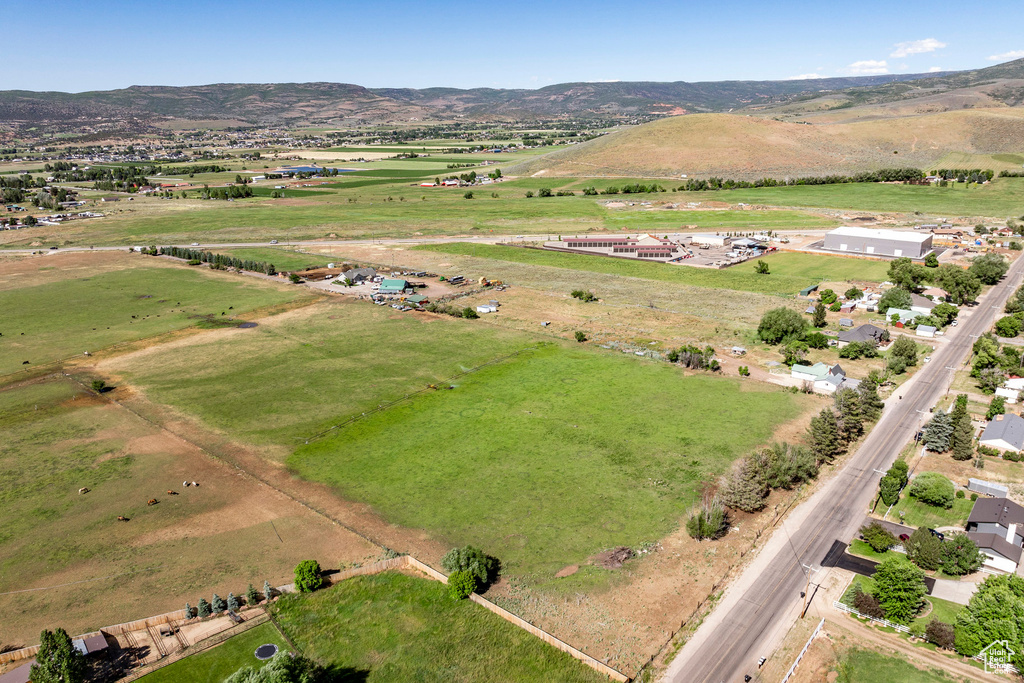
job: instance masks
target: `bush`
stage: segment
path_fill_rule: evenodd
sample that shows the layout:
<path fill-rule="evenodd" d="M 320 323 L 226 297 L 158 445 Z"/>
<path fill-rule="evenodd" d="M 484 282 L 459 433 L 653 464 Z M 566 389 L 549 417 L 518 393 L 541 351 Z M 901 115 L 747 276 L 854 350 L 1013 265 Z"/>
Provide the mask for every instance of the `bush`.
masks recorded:
<path fill-rule="evenodd" d="M 838 301 L 838 295 L 831 289 L 826 289 L 821 292 L 820 297 L 820 301 L 826 305 L 830 305 Z"/>
<path fill-rule="evenodd" d="M 875 552 L 884 552 L 897 545 L 897 540 L 895 536 L 877 521 L 876 521 L 860 529 L 860 532 L 864 539 Z"/>
<path fill-rule="evenodd" d="M 316 590 L 322 586 L 324 581 L 322 576 L 320 564 L 315 560 L 302 560 L 295 568 L 294 573 L 294 582 L 296 589 L 302 592 L 311 592 Z"/>
<path fill-rule="evenodd" d="M 288 277 L 289 277 L 290 282 L 293 284 L 297 284 L 301 282 L 301 278 L 296 274 L 294 273 L 290 273 Z"/>
<path fill-rule="evenodd" d="M 973 502 L 977 501 L 979 496 L 978 495 L 977 493 L 972 493 L 970 496 L 970 500 Z"/>
<path fill-rule="evenodd" d="M 728 523 L 726 511 L 716 498 L 705 502 L 691 512 L 686 524 L 687 531 L 691 537 L 699 541 L 706 539 L 716 539 L 724 535 L 728 528 Z"/>
<path fill-rule="evenodd" d="M 476 319 L 480 317 L 476 310 L 470 307 L 465 307 L 462 311 L 461 317 L 467 319 Z"/>
<path fill-rule="evenodd" d="M 465 570 L 458 570 L 451 573 L 448 578 L 448 591 L 450 596 L 456 600 L 462 600 L 467 598 L 476 590 L 477 584 L 476 578 L 472 572 Z"/>
<path fill-rule="evenodd" d="M 451 574 L 458 571 L 467 571 L 471 573 L 479 586 L 486 586 L 491 584 L 498 576 L 500 569 L 500 563 L 498 559 L 487 555 L 482 551 L 469 545 L 461 548 L 453 548 L 444 555 L 441 562 L 443 569 Z"/>
<path fill-rule="evenodd" d="M 881 619 L 885 617 L 884 612 L 878 601 L 875 597 L 868 593 L 863 592 L 859 584 L 855 589 L 854 598 L 854 606 L 858 611 L 867 616 Z"/>
<path fill-rule="evenodd" d="M 574 332 L 574 337 L 577 342 L 582 343 L 586 342 L 587 340 L 586 334 L 583 332 L 578 330 Z"/>
<path fill-rule="evenodd" d="M 769 344 L 776 344 L 788 339 L 798 339 L 802 336 L 806 323 L 799 313 L 789 308 L 779 307 L 768 311 L 762 316 L 758 329 L 758 337 Z"/>
<path fill-rule="evenodd" d="M 941 649 L 953 650 L 954 645 L 954 629 L 952 625 L 940 621 L 936 619 L 932 619 L 928 624 L 926 628 L 926 639 L 937 646 Z"/>
<path fill-rule="evenodd" d="M 106 388 L 106 384 L 104 380 L 94 380 L 91 382 L 91 386 L 94 392 L 98 394 L 103 393 Z"/>
<path fill-rule="evenodd" d="M 465 200 L 466 199 L 473 199 L 474 197 L 473 193 L 472 191 L 468 191 L 463 195 Z"/>
<path fill-rule="evenodd" d="M 954 496 L 954 487 L 952 482 L 946 477 L 936 472 L 926 472 L 917 476 L 911 485 L 908 494 L 927 504 L 948 509 L 952 507 Z"/>
<path fill-rule="evenodd" d="M 941 554 L 943 571 L 949 575 L 962 576 L 975 572 L 983 565 L 985 558 L 975 543 L 964 533 L 957 533 L 948 537 L 941 544 Z"/>
<path fill-rule="evenodd" d="M 913 532 L 903 544 L 907 556 L 913 563 L 926 570 L 935 570 L 942 564 L 942 543 L 927 528 L 921 527 Z"/>
<path fill-rule="evenodd" d="M 961 489 L 956 491 L 955 497 L 959 499 L 963 499 L 967 496 L 965 496 L 965 492 Z"/>

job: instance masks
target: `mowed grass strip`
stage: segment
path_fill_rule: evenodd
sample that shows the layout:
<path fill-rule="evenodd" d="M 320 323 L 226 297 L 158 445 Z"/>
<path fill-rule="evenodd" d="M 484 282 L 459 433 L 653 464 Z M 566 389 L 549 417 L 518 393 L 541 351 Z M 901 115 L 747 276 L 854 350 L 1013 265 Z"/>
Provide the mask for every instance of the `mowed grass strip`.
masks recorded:
<path fill-rule="evenodd" d="M 186 681 L 190 683 L 219 683 L 244 666 L 259 670 L 271 660 L 261 661 L 255 658 L 255 650 L 262 644 L 276 644 L 279 649 L 278 656 L 286 656 L 290 648 L 272 623 L 268 623 L 253 628 L 233 637 L 210 649 L 185 658 L 157 670 L 139 679 L 148 683 L 178 683 Z"/>
<path fill-rule="evenodd" d="M 844 658 L 845 681 L 849 683 L 876 683 L 880 681 L 899 681 L 903 683 L 949 683 L 953 681 L 966 680 L 955 677 L 940 669 L 933 668 L 926 671 L 918 668 L 905 659 L 886 656 L 872 650 L 854 649 L 847 652 Z"/>
<path fill-rule="evenodd" d="M 257 328 L 202 335 L 183 345 L 148 352 L 138 358 L 129 356 L 109 362 L 114 372 L 145 388 L 150 398 L 195 416 L 233 436 L 260 445 L 275 445 L 290 451 L 299 441 L 355 415 L 508 353 L 534 345 L 533 338 L 518 332 L 502 330 L 470 321 L 395 312 L 389 308 L 334 299 L 260 322 Z"/>
<path fill-rule="evenodd" d="M 229 248 L 223 249 L 211 248 L 213 252 L 227 255 L 246 260 L 251 260 L 272 263 L 277 271 L 290 271 L 301 270 L 311 267 L 325 266 L 331 259 L 331 257 L 315 254 L 308 254 L 284 248 L 266 247 L 255 247 L 251 248 Z"/>
<path fill-rule="evenodd" d="M 551 345 L 460 378 L 455 388 L 426 394 L 356 422 L 319 441 L 301 446 L 287 462 L 302 477 L 331 485 L 345 498 L 368 503 L 393 523 L 429 530 L 453 545 L 473 544 L 500 558 L 510 572 L 548 578 L 567 564 L 583 564 L 591 554 L 619 544 L 634 547 L 670 533 L 696 498 L 699 484 L 726 471 L 736 458 L 770 439 L 776 426 L 799 415 L 803 400 L 778 390 L 705 375 L 685 377 L 674 367 L 601 352 Z"/>
<path fill-rule="evenodd" d="M 455 242 L 450 243 L 418 245 L 415 249 L 577 270 L 630 277 L 709 288 L 738 290 L 776 295 L 795 294 L 805 287 L 818 282 L 817 278 L 798 275 L 787 275 L 784 267 L 768 276 L 753 273 L 754 263 L 747 263 L 722 270 L 716 270 L 672 264 L 655 263 L 636 260 L 497 245 Z M 808 261 L 819 258 L 813 255 L 792 255 L 806 256 Z"/>
<path fill-rule="evenodd" d="M 144 263 L 135 268 L 94 274 L 86 277 L 0 291 L 0 374 L 7 374 L 26 367 L 61 359 L 197 324 L 205 316 L 224 318 L 262 307 L 285 303 L 310 294 L 302 290 L 264 282 L 254 278 L 209 272 L 183 266 L 174 268 L 159 267 L 147 268 Z"/>
<path fill-rule="evenodd" d="M 886 280 L 890 263 L 886 261 L 862 258 L 787 252 L 776 252 L 760 258 L 768 263 L 772 276 L 779 274 L 786 276 L 806 278 L 813 281 L 851 281 L 880 283 Z M 751 261 L 733 268 L 753 270 L 756 266 L 756 261 Z"/>
<path fill-rule="evenodd" d="M 422 683 L 477 683 L 514 681 L 521 683 L 557 681 L 567 683 L 597 683 L 609 679 L 469 600 L 453 601 L 442 583 L 396 572 L 350 578 L 329 589 L 308 595 L 284 595 L 271 608 L 283 629 L 306 655 L 338 669 L 339 678 L 374 683 L 416 681 Z"/>

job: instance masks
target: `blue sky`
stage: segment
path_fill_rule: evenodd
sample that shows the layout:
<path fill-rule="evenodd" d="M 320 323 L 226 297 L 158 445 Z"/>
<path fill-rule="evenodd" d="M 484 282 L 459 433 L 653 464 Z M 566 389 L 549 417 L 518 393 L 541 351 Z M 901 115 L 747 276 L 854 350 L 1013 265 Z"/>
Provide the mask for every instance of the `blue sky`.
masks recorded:
<path fill-rule="evenodd" d="M 347 82 L 373 87 L 478 87 L 527 88 L 572 81 L 631 80 L 672 81 L 757 80 L 972 69 L 1024 56 L 1024 4 L 1020 0 L 980 2 L 802 2 L 607 2 L 379 1 L 319 1 L 107 2 L 100 0 L 73 2 L 0 0 L 0 16 L 6 26 L 0 89 L 83 91 L 145 85 L 184 85 L 226 82 Z"/>

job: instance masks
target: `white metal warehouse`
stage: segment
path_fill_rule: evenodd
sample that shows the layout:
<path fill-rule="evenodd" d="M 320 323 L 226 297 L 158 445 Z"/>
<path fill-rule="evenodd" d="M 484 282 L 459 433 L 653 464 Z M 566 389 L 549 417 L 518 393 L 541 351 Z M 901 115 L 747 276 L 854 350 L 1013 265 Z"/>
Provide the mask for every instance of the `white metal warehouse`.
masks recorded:
<path fill-rule="evenodd" d="M 834 251 L 868 255 L 921 258 L 931 252 L 933 235 L 904 231 L 843 226 L 828 233 L 824 241 L 824 249 Z"/>

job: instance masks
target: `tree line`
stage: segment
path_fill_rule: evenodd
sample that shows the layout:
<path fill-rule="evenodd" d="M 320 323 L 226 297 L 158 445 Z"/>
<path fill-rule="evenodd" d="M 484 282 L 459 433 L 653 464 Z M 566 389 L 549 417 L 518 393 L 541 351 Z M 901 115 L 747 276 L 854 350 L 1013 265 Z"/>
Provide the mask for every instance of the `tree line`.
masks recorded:
<path fill-rule="evenodd" d="M 186 260 L 196 265 L 205 263 L 216 269 L 233 268 L 246 271 L 262 273 L 268 275 L 274 275 L 278 272 L 272 263 L 238 258 L 206 251 L 172 246 L 166 247 L 151 247 L 141 252 L 148 255 L 164 255 Z"/>
<path fill-rule="evenodd" d="M 766 177 L 752 181 L 725 179 L 718 177 L 703 179 L 692 178 L 678 187 L 676 191 L 693 191 L 722 190 L 801 185 L 821 185 L 855 183 L 902 182 L 925 179 L 925 172 L 918 168 L 899 168 L 881 169 L 877 171 L 867 171 L 852 175 L 833 175 L 778 179 Z"/>

